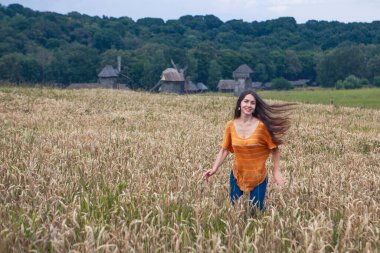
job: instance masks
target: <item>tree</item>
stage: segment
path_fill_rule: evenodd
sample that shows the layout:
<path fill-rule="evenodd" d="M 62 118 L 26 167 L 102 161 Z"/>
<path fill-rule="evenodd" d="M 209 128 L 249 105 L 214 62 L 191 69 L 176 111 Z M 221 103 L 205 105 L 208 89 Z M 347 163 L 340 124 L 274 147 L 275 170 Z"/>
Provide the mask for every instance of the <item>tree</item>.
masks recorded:
<path fill-rule="evenodd" d="M 38 83 L 42 81 L 43 79 L 43 73 L 42 66 L 33 58 L 29 56 L 25 57 L 21 63 L 21 69 L 22 81 L 25 82 L 34 83 Z"/>
<path fill-rule="evenodd" d="M 34 83 L 41 82 L 43 75 L 41 66 L 34 58 L 17 53 L 9 54 L 0 58 L 0 75 L 2 80 L 6 80 L 13 83 L 24 83 L 22 82 Z"/>
<path fill-rule="evenodd" d="M 42 17 L 38 17 L 31 23 L 30 28 L 25 31 L 26 35 L 32 40 L 42 45 L 45 45 L 47 40 L 50 38 L 65 38 L 65 35 L 58 24 Z"/>
<path fill-rule="evenodd" d="M 124 44 L 122 39 L 119 34 L 112 30 L 107 29 L 103 29 L 96 32 L 94 36 L 93 46 L 100 51 L 104 51 L 108 49 L 114 48 L 115 49 L 122 49 L 124 48 Z"/>
<path fill-rule="evenodd" d="M 269 76 L 267 72 L 267 70 L 265 64 L 261 63 L 260 63 L 256 65 L 255 70 L 255 74 L 254 72 L 255 78 L 255 80 L 261 81 L 263 82 L 269 80 Z"/>
<path fill-rule="evenodd" d="M 9 54 L 4 56 L 0 58 L 0 75 L 2 80 L 6 80 L 13 83 L 18 83 L 22 82 L 23 78 L 22 77 L 22 65 L 23 55 L 18 53 L 12 53 L 14 54 Z"/>
<path fill-rule="evenodd" d="M 214 47 L 208 43 L 203 43 L 198 45 L 194 52 L 194 57 L 197 61 L 197 69 L 196 67 L 198 77 L 197 78 L 197 82 L 202 82 L 207 84 L 208 78 L 209 80 L 208 74 L 209 76 L 210 61 L 215 58 L 215 56 L 216 52 Z"/>
<path fill-rule="evenodd" d="M 285 55 L 283 51 L 277 50 L 273 50 L 275 51 L 270 52 L 269 59 L 271 61 L 275 68 L 274 76 L 284 76 L 285 74 Z"/>
<path fill-rule="evenodd" d="M 186 52 L 186 50 L 179 48 L 170 47 L 164 49 L 164 59 L 161 60 L 164 60 L 166 62 L 171 62 L 172 59 L 175 63 L 181 65 L 179 66 L 183 66 L 188 65 L 188 60 Z"/>
<path fill-rule="evenodd" d="M 357 89 L 362 87 L 365 82 L 368 82 L 368 80 L 362 80 L 353 75 L 349 75 L 344 81 L 340 80 L 337 81 L 336 86 L 337 89 Z"/>
<path fill-rule="evenodd" d="M 238 67 L 242 64 L 242 61 L 239 54 L 236 51 L 228 49 L 223 49 L 219 51 L 218 58 L 218 63 L 221 65 L 222 69 L 222 77 L 225 78 L 232 78 L 232 72 Z"/>
<path fill-rule="evenodd" d="M 204 20 L 206 24 L 206 25 L 208 28 L 209 29 L 219 28 L 223 23 L 219 18 L 213 15 L 206 15 L 204 16 Z"/>
<path fill-rule="evenodd" d="M 265 28 L 269 31 L 273 32 L 274 31 L 280 31 L 284 30 L 292 32 L 295 32 L 298 26 L 297 25 L 296 20 L 292 17 L 280 17 L 280 18 L 272 20 L 269 20 L 265 22 Z"/>
<path fill-rule="evenodd" d="M 48 81 L 53 81 L 61 84 L 65 86 L 73 82 L 89 82 L 97 80 L 97 74 L 96 70 L 99 62 L 99 58 L 98 51 L 92 48 L 88 47 L 79 44 L 75 44 L 59 50 L 55 53 L 54 58 L 47 68 L 46 75 Z"/>
<path fill-rule="evenodd" d="M 198 15 L 194 16 L 188 15 L 186 15 L 179 18 L 179 21 L 185 26 L 198 31 L 206 31 L 208 28 L 203 16 Z"/>
<path fill-rule="evenodd" d="M 135 60 L 131 66 L 132 67 L 128 68 L 127 74 L 132 80 L 132 84 L 129 86 L 133 89 L 137 89 L 142 88 L 141 83 L 141 79 L 143 78 L 144 74 L 144 61 L 141 59 L 135 59 Z"/>
<path fill-rule="evenodd" d="M 310 20 L 304 24 L 297 24 L 294 18 L 288 17 L 265 21 L 246 22 L 242 20 L 232 20 L 225 22 L 212 15 L 184 16 L 176 20 L 165 21 L 159 18 L 142 18 L 135 22 L 127 16 L 121 18 L 90 16 L 74 12 L 64 15 L 51 12 L 37 12 L 18 4 L 12 4 L 0 7 L 0 57 L 11 55 L 15 63 L 22 62 L 13 54 L 20 53 L 22 59 L 29 59 L 25 65 L 31 64 L 29 60 L 36 60 L 49 80 L 68 83 L 74 80 L 95 80 L 94 69 L 100 70 L 101 65 L 94 65 L 84 68 L 82 78 L 77 72 L 81 66 L 71 69 L 75 62 L 85 61 L 78 58 L 72 62 L 68 58 L 75 58 L 68 48 L 80 44 L 88 47 L 84 51 L 92 50 L 94 56 L 110 50 L 121 50 L 129 57 L 123 59 L 128 65 L 127 71 L 135 88 L 139 87 L 143 81 L 147 86 L 155 78 L 146 78 L 145 69 L 156 71 L 172 59 L 182 66 L 189 65 L 188 72 L 194 80 L 205 82 L 214 82 L 219 75 L 220 68 L 222 78 L 230 78 L 233 71 L 244 62 L 255 69 L 255 79 L 266 81 L 282 76 L 287 79 L 313 79 L 325 86 L 334 87 L 338 80 L 343 80 L 350 74 L 373 81 L 375 76 L 380 76 L 380 22 L 364 23 L 346 23 Z M 30 81 L 39 80 L 39 71 L 35 69 L 37 77 L 29 73 L 20 74 L 17 69 L 12 79 L 21 81 L 26 76 L 31 77 Z M 156 57 L 157 61 L 152 60 L 153 55 L 161 50 L 165 58 Z M 90 76 L 89 69 L 93 71 Z"/>
<path fill-rule="evenodd" d="M 375 56 L 368 61 L 368 68 L 369 78 L 372 79 L 376 76 L 380 76 L 380 54 L 379 54 Z"/>
<path fill-rule="evenodd" d="M 221 68 L 221 67 L 217 62 L 216 60 L 212 60 L 211 62 L 210 60 L 210 65 L 208 71 L 208 76 L 207 83 L 210 90 L 217 90 L 217 85 L 220 79 L 222 79 Z"/>
<path fill-rule="evenodd" d="M 289 81 L 282 77 L 278 78 L 276 78 L 272 80 L 272 84 L 271 87 L 272 89 L 281 90 L 287 90 L 295 88 L 290 84 L 290 82 Z"/>
<path fill-rule="evenodd" d="M 20 14 L 24 16 L 29 17 L 33 16 L 35 13 L 32 9 L 23 7 L 22 5 L 18 4 L 9 4 L 7 8 L 6 7 L 6 12 L 10 17 L 14 16 L 18 14 Z"/>
<path fill-rule="evenodd" d="M 202 82 L 207 84 L 210 62 L 206 54 L 197 52 L 195 56 L 197 60 L 197 71 L 198 75 L 197 80 L 198 82 Z"/>
<path fill-rule="evenodd" d="M 380 87 L 380 76 L 375 76 L 373 81 L 373 85 L 377 87 Z"/>
<path fill-rule="evenodd" d="M 164 69 L 167 68 L 167 64 L 164 60 L 164 53 L 162 49 L 160 49 L 156 51 L 151 55 L 145 59 L 143 67 L 144 71 L 144 74 L 141 79 L 141 84 L 143 88 L 148 90 L 152 88 L 160 79 L 161 74 Z"/>
<path fill-rule="evenodd" d="M 285 60 L 284 58 L 285 63 L 285 67 L 284 74 L 288 79 L 293 80 L 297 79 L 302 70 L 302 66 L 298 57 L 296 53 L 293 51 L 288 50 L 288 51 L 285 52 Z"/>
<path fill-rule="evenodd" d="M 331 51 L 322 56 L 322 58 L 317 64 L 317 80 L 322 86 L 327 87 L 334 87 L 337 80 L 342 80 L 350 74 L 360 77 L 364 77 L 365 75 L 366 58 L 363 51 L 363 47 L 359 46 L 348 46 L 346 47 L 338 48 Z"/>
<path fill-rule="evenodd" d="M 298 53 L 298 57 L 302 68 L 301 72 L 299 74 L 299 78 L 304 79 L 308 79 L 315 80 L 316 78 L 316 69 L 315 71 L 316 62 L 315 58 L 316 58 L 315 53 L 308 51 L 306 52 Z"/>
<path fill-rule="evenodd" d="M 30 23 L 26 17 L 17 13 L 15 16 L 10 19 L 9 24 L 11 27 L 17 31 L 22 31 L 30 27 Z"/>
<path fill-rule="evenodd" d="M 238 20 L 234 19 L 234 20 L 227 21 L 223 26 L 222 30 L 223 30 L 227 32 L 233 31 L 234 32 L 237 34 L 248 35 L 252 35 L 254 34 L 254 30 L 252 26 L 248 23 L 243 21 L 244 20 Z"/>

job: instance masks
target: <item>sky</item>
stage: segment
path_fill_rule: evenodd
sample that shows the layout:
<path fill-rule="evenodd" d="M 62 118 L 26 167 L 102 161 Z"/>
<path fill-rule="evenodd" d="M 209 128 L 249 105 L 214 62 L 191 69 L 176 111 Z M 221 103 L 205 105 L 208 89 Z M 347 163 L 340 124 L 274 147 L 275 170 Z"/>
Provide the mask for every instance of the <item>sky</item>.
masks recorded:
<path fill-rule="evenodd" d="M 161 18 L 165 21 L 169 19 L 177 19 L 182 16 L 187 15 L 204 15 L 211 14 L 216 16 L 225 22 L 234 19 L 241 19 L 248 22 L 257 21 L 262 21 L 284 17 L 294 17 L 298 23 L 304 23 L 310 20 L 316 20 L 337 21 L 346 23 L 351 22 L 371 22 L 375 20 L 380 20 L 380 0 L 105 0 L 6 0 L 0 0 L 0 4 L 7 6 L 13 3 L 18 3 L 33 10 L 44 11 L 49 11 L 64 14 L 74 11 L 92 16 L 98 16 L 119 17 L 126 16 L 131 18 L 135 21 L 140 18 L 149 17 Z"/>

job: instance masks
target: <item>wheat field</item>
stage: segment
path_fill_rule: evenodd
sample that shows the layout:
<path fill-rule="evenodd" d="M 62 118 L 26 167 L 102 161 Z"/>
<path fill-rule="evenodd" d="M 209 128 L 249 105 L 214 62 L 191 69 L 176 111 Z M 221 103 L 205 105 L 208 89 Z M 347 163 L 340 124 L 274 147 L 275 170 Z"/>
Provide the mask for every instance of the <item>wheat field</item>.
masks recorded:
<path fill-rule="evenodd" d="M 231 119 L 235 98 L 225 96 L 152 94 L 141 92 L 114 90 L 65 90 L 45 88 L 3 88 L 0 92 L 0 252 L 380 252 L 380 110 L 330 106 L 298 104 L 292 112 L 292 127 L 286 138 L 288 143 L 281 147 L 281 167 L 287 180 L 286 186 L 280 188 L 271 183 L 270 172 L 266 201 L 267 211 L 252 215 L 244 200 L 232 207 L 229 201 L 229 174 L 233 159 L 231 155 L 215 176 L 207 183 L 201 180 L 203 173 L 211 167 L 219 150 L 226 121 Z M 269 172 L 272 164 L 268 161 Z"/>

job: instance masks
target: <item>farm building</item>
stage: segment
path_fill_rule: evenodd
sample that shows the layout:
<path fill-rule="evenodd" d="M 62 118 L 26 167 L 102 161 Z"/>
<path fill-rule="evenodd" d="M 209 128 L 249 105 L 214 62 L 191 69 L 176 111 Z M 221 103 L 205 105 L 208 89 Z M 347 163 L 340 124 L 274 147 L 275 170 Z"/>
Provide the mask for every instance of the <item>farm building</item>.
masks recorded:
<path fill-rule="evenodd" d="M 159 81 L 151 90 L 155 90 L 159 86 L 158 92 L 167 92 L 180 94 L 187 93 L 195 93 L 208 91 L 207 86 L 202 83 L 195 84 L 191 81 L 190 77 L 185 78 L 184 74 L 187 67 L 183 69 L 179 68 L 179 66 L 172 63 L 175 68 L 168 68 L 163 71 L 161 75 L 161 79 Z"/>
<path fill-rule="evenodd" d="M 119 72 L 118 70 L 113 68 L 111 65 L 108 65 L 104 67 L 98 75 L 98 81 L 101 86 L 108 86 L 111 88 L 117 88 L 117 81 L 119 76 Z"/>
<path fill-rule="evenodd" d="M 250 89 L 257 88 L 252 85 L 251 73 L 252 75 L 253 71 L 248 65 L 244 64 L 240 66 L 232 73 L 234 80 L 220 80 L 218 84 L 218 90 L 221 92 L 234 92 L 235 95 L 238 96 L 245 90 Z M 258 85 L 258 82 L 254 84 Z"/>
<path fill-rule="evenodd" d="M 295 87 L 302 87 L 308 85 L 310 83 L 310 79 L 298 79 L 300 80 L 290 81 L 289 81 L 291 85 L 293 85 Z"/>
<path fill-rule="evenodd" d="M 252 82 L 252 88 L 253 90 L 260 89 L 270 89 L 271 87 L 271 83 L 269 82 L 264 83 L 262 82 Z"/>
<path fill-rule="evenodd" d="M 245 90 L 254 88 L 252 86 L 252 82 L 251 75 L 253 72 L 253 71 L 248 65 L 244 64 L 240 66 L 233 72 L 233 77 L 236 82 L 237 82 L 237 86 L 235 88 L 234 92 L 236 96 L 238 96 Z"/>
<path fill-rule="evenodd" d="M 185 92 L 185 79 L 183 73 L 179 72 L 177 69 L 171 68 L 166 68 L 162 73 L 161 78 L 158 83 L 159 87 L 160 85 L 159 92 L 168 92 L 181 94 Z"/>
<path fill-rule="evenodd" d="M 106 65 L 99 73 L 97 77 L 98 77 L 98 82 L 96 83 L 73 83 L 71 84 L 66 88 L 71 89 L 88 89 L 99 88 L 120 89 L 128 89 L 127 85 L 125 84 L 121 84 L 117 81 L 119 81 L 119 76 L 123 74 L 121 74 L 121 57 L 117 57 L 117 69 L 110 65 Z M 123 75 L 125 78 L 126 76 Z"/>
<path fill-rule="evenodd" d="M 252 89 L 261 89 L 263 87 L 263 83 L 261 82 L 252 82 Z"/>
<path fill-rule="evenodd" d="M 66 88 L 71 89 L 89 89 L 98 88 L 115 89 L 126 88 L 128 87 L 124 84 L 120 84 L 118 83 L 119 71 L 115 69 L 110 65 L 107 65 L 99 72 L 98 77 L 98 82 L 96 83 L 73 83 L 71 84 Z"/>
<path fill-rule="evenodd" d="M 208 92 L 209 90 L 207 86 L 201 82 L 199 82 L 198 84 L 197 82 L 198 92 Z"/>
<path fill-rule="evenodd" d="M 195 84 L 191 81 L 189 77 L 187 79 L 186 77 L 185 86 L 184 84 L 185 89 L 185 93 L 195 93 L 199 92 L 199 89 L 196 84 Z"/>
<path fill-rule="evenodd" d="M 271 89 L 272 83 L 270 82 L 265 82 L 264 84 L 263 82 L 262 89 Z"/>
<path fill-rule="evenodd" d="M 235 88 L 238 84 L 235 80 L 220 80 L 218 84 L 218 88 L 219 92 L 227 93 L 234 92 Z"/>

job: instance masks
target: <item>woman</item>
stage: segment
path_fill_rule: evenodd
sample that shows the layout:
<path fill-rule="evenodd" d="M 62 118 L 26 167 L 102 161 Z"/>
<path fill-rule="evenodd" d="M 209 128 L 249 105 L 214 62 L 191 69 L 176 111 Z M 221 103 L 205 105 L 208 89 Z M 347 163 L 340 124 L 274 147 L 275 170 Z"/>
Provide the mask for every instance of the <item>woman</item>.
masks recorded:
<path fill-rule="evenodd" d="M 283 186 L 285 182 L 280 170 L 280 151 L 278 146 L 283 143 L 282 136 L 290 128 L 290 121 L 287 115 L 284 115 L 292 104 L 279 104 L 269 105 L 262 100 L 254 91 L 245 91 L 239 97 L 236 104 L 234 116 L 234 120 L 227 122 L 223 140 L 222 146 L 212 168 L 204 174 L 204 178 L 207 182 L 210 177 L 215 174 L 230 152 L 235 154 L 233 168 L 230 174 L 230 196 L 232 204 L 246 192 L 250 192 L 250 204 L 253 206 L 257 205 L 261 211 L 264 207 L 264 200 L 268 179 L 265 164 L 271 152 L 274 169 L 273 170 L 273 178 L 276 184 Z"/>

